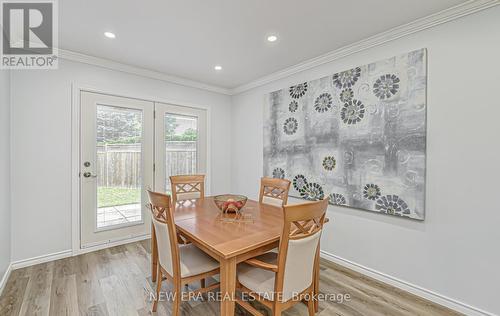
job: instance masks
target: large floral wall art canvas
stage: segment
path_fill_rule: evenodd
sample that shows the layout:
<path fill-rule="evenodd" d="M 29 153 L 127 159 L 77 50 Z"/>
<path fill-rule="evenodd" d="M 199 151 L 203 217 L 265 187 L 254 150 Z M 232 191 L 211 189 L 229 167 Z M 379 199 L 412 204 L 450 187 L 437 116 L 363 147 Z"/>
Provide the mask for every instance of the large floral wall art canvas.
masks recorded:
<path fill-rule="evenodd" d="M 316 80 L 300 83 L 269 94 L 264 112 L 264 175 L 292 180 L 290 195 L 309 200 L 317 200 L 328 196 L 330 204 L 339 205 L 397 216 L 423 220 L 425 213 L 426 132 L 426 105 L 427 61 L 425 48 L 402 55 L 344 71 Z"/>

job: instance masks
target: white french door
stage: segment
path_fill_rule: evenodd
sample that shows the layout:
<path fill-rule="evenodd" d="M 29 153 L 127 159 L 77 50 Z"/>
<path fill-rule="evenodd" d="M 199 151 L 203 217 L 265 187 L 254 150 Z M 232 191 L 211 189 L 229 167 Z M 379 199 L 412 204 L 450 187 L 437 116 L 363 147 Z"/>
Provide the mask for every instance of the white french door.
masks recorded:
<path fill-rule="evenodd" d="M 183 174 L 206 174 L 207 170 L 207 115 L 206 110 L 192 108 L 161 103 L 155 103 L 155 190 L 162 192 L 171 192 L 169 176 Z"/>
<path fill-rule="evenodd" d="M 82 91 L 80 97 L 80 247 L 86 248 L 148 235 L 150 234 L 150 214 L 146 206 L 148 202 L 146 190 L 150 188 L 160 192 L 170 192 L 169 175 L 207 173 L 207 114 L 205 110 Z"/>
<path fill-rule="evenodd" d="M 154 103 L 145 101 L 81 91 L 80 116 L 81 121 L 80 142 L 80 231 L 81 248 L 84 248 L 150 234 L 150 215 L 145 206 L 147 202 L 146 188 L 153 188 L 153 163 L 154 130 L 153 123 Z"/>

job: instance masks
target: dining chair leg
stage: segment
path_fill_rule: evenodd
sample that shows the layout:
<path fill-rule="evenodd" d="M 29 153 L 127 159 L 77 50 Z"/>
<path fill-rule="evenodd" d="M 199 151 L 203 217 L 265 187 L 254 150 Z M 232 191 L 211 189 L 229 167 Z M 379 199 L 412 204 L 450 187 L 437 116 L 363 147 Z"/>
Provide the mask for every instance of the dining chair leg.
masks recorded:
<path fill-rule="evenodd" d="M 313 290 L 313 294 L 317 295 L 319 294 L 320 280 L 320 257 L 319 253 L 320 245 L 318 242 L 318 247 L 315 260 L 314 275 L 313 274 L 314 281 Z M 314 306 L 315 312 L 319 312 L 319 302 L 318 300 L 314 300 Z"/>
<path fill-rule="evenodd" d="M 273 316 L 281 316 L 282 310 L 281 305 L 279 303 L 275 302 L 273 310 Z"/>
<path fill-rule="evenodd" d="M 151 266 L 152 278 L 152 282 L 157 282 L 157 278 L 158 256 L 156 235 L 154 225 L 152 222 L 151 232 L 152 236 L 151 237 Z"/>
<path fill-rule="evenodd" d="M 156 312 L 157 311 L 158 303 L 160 297 L 160 293 L 162 285 L 162 273 L 159 265 L 158 264 L 157 273 L 157 277 L 158 277 L 156 290 L 156 294 L 155 299 L 153 303 L 152 312 Z"/>
<path fill-rule="evenodd" d="M 314 291 L 311 291 L 309 295 L 309 298 L 307 302 L 308 310 L 308 315 L 310 316 L 314 316 L 316 312 L 315 303 L 315 301 L 313 297 Z"/>
<path fill-rule="evenodd" d="M 176 284 L 176 282 L 174 282 L 174 292 L 172 304 L 172 316 L 179 316 L 180 314 L 180 306 L 182 299 L 182 293 L 181 288 L 182 288 L 180 283 Z"/>

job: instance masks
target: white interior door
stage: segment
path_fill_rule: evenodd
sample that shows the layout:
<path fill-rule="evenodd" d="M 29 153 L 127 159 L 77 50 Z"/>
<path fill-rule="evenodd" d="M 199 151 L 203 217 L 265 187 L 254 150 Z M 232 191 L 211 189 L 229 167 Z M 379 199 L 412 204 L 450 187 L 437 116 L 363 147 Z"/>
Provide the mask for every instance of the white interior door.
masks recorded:
<path fill-rule="evenodd" d="M 81 228 L 80 232 L 81 246 L 83 248 L 150 234 L 150 214 L 146 208 L 147 196 L 145 189 L 153 187 L 153 181 L 154 103 L 145 101 L 81 91 L 80 176 L 80 218 Z"/>
<path fill-rule="evenodd" d="M 188 174 L 207 174 L 207 114 L 205 110 L 173 105 L 160 103 L 155 103 L 155 190 L 163 192 L 171 192 L 169 176 L 173 175 Z M 209 192 L 208 178 L 206 180 L 206 191 Z"/>

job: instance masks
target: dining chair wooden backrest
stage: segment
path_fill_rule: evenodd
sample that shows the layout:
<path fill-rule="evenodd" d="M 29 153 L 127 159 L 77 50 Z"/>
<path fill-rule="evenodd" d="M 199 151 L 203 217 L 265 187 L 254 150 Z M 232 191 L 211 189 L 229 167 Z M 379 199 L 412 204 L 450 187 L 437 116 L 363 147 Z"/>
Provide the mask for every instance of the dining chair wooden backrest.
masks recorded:
<path fill-rule="evenodd" d="M 262 269 L 274 272 L 274 288 L 269 290 L 264 286 L 258 284 L 250 289 L 245 287 L 239 280 L 237 285 L 241 291 L 246 292 L 272 310 L 272 315 L 281 315 L 281 312 L 302 301 L 307 301 L 309 316 L 315 315 L 315 303 L 313 296 L 317 291 L 316 278 L 319 272 L 318 264 L 319 252 L 319 243 L 325 219 L 326 211 L 328 204 L 328 198 L 320 201 L 283 206 L 284 221 L 276 264 L 268 261 L 262 257 L 268 257 L 269 253 L 259 257 L 248 259 L 245 263 L 258 269 Z M 237 303 L 255 316 L 265 316 L 245 300 L 237 298 Z M 259 288 L 264 288 L 263 292 L 259 292 Z M 253 274 L 253 278 L 259 274 Z"/>
<path fill-rule="evenodd" d="M 200 174 L 198 175 L 182 175 L 170 176 L 171 187 L 172 195 L 172 204 L 175 206 L 178 201 L 199 198 L 203 198 L 205 195 L 205 175 Z"/>
<path fill-rule="evenodd" d="M 180 260 L 176 229 L 173 216 L 171 199 L 169 195 L 148 190 L 147 191 L 149 198 L 150 207 L 152 214 L 152 220 L 155 232 L 160 266 L 164 268 L 172 277 L 180 277 Z"/>
<path fill-rule="evenodd" d="M 298 293 L 312 289 L 315 263 L 317 256 L 318 248 L 329 200 L 327 198 L 323 200 L 314 202 L 292 205 L 284 205 L 284 225 L 280 241 L 278 257 L 278 269 L 275 280 L 275 293 L 281 293 L 281 301 L 285 302 L 289 300 Z"/>
<path fill-rule="evenodd" d="M 259 198 L 259 202 L 262 203 L 274 205 L 282 207 L 287 204 L 288 198 L 288 194 L 291 182 L 286 179 L 263 177 L 262 176 L 261 181 Z"/>
<path fill-rule="evenodd" d="M 206 287 L 205 278 L 219 274 L 218 262 L 210 258 L 213 262 L 208 264 L 208 270 L 206 260 L 195 253 L 202 253 L 201 250 L 196 250 L 193 245 L 185 245 L 179 248 L 177 235 L 170 196 L 162 193 L 153 192 L 148 190 L 154 232 L 154 236 L 156 243 L 156 252 L 159 259 L 159 264 L 157 265 L 156 294 L 151 311 L 156 312 L 160 298 L 162 283 L 164 277 L 173 283 L 173 297 L 172 316 L 180 316 L 181 286 L 199 280 L 201 286 L 194 291 L 190 291 L 189 297 L 195 297 L 199 294 L 216 289 L 220 284 L 216 283 Z M 189 266 L 193 267 L 198 261 L 198 271 L 196 267 L 190 273 Z"/>

